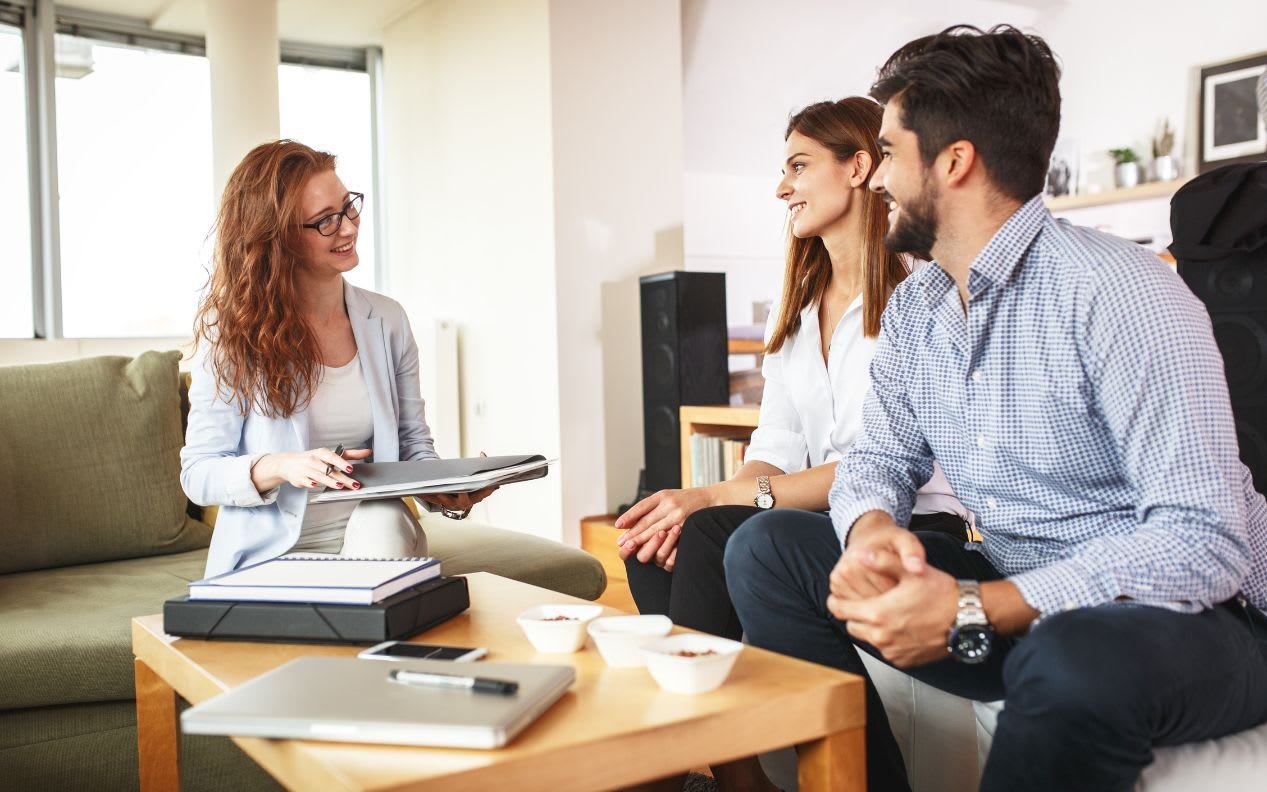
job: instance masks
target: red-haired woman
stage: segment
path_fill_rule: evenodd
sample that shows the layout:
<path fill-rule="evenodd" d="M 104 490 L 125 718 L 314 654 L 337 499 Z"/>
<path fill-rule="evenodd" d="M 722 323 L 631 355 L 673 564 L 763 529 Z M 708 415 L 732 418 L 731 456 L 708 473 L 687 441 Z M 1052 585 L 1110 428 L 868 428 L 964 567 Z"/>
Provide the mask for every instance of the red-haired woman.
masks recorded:
<path fill-rule="evenodd" d="M 349 285 L 342 276 L 358 265 L 357 241 L 363 196 L 349 191 L 335 172 L 335 157 L 286 139 L 257 146 L 234 170 L 225 188 L 217 220 L 214 268 L 194 325 L 200 360 L 193 370 L 186 444 L 182 452 L 182 485 L 192 502 L 221 506 L 208 558 L 207 575 L 217 574 L 296 550 L 376 557 L 425 556 L 426 540 L 419 525 L 400 499 L 309 505 L 309 494 L 317 488 L 360 488 L 352 476 L 354 460 L 395 461 L 437 457 L 419 390 L 419 356 L 405 312 L 393 299 Z M 460 518 L 492 489 L 469 495 L 427 497 L 449 517 Z"/>
<path fill-rule="evenodd" d="M 763 368 L 765 383 L 759 420 L 742 466 L 732 479 L 711 486 L 658 492 L 640 501 L 618 519 L 620 553 L 625 560 L 632 592 L 642 613 L 666 613 L 678 624 L 737 639 L 742 631 L 726 592 L 722 560 L 726 540 L 747 517 L 773 506 L 825 511 L 837 462 L 860 431 L 863 399 L 870 385 L 869 365 L 887 298 L 908 272 L 907 261 L 885 249 L 886 211 L 882 198 L 868 189 L 868 180 L 881 156 L 876 142 L 882 113 L 880 106 L 865 97 L 809 105 L 790 118 L 785 137 L 785 164 L 775 195 L 788 206 L 789 235 L 782 298 L 771 316 Z M 945 531 L 966 537 L 967 510 L 958 502 L 939 470 L 921 492 L 912 528 Z"/>

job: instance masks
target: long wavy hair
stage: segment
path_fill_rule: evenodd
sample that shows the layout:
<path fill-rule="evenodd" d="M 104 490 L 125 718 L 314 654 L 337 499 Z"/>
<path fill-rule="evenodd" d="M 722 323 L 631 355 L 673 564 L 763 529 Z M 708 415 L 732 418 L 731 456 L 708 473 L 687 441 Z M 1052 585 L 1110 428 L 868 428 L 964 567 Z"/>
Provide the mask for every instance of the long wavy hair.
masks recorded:
<path fill-rule="evenodd" d="M 219 390 L 235 397 L 243 416 L 254 410 L 271 417 L 287 417 L 306 406 L 319 381 L 321 360 L 318 342 L 302 315 L 295 274 L 301 263 L 301 190 L 311 176 L 335 168 L 335 157 L 291 140 L 280 140 L 256 146 L 234 170 L 224 190 L 216 222 L 213 266 L 204 298 L 194 320 L 194 344 L 207 343 Z"/>
<path fill-rule="evenodd" d="M 785 141 L 794 131 L 810 138 L 831 151 L 838 162 L 846 162 L 860 150 L 870 154 L 872 173 L 881 160 L 877 142 L 883 109 L 869 98 L 849 97 L 835 102 L 821 102 L 807 106 L 790 118 L 785 135 Z M 894 288 L 906 277 L 907 269 L 902 259 L 884 246 L 884 239 L 887 229 L 887 214 L 882 197 L 865 187 L 861 189 L 862 233 L 859 241 L 863 271 L 863 333 L 869 337 L 878 336 L 880 329 L 880 317 Z M 767 353 L 777 352 L 787 340 L 799 331 L 801 311 L 822 300 L 832 276 L 831 260 L 823 241 L 817 237 L 801 239 L 792 234 L 789 220 L 787 253 L 779 317 L 766 349 Z"/>

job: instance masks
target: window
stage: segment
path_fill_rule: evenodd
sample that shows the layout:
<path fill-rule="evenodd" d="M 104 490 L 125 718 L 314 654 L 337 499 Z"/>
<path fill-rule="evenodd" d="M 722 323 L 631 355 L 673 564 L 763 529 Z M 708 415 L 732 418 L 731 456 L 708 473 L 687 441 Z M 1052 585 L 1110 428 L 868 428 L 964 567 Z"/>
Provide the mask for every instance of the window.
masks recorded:
<path fill-rule="evenodd" d="M 0 0 L 0 217 L 22 233 L 7 235 L 0 267 L 0 337 L 31 337 L 39 322 L 49 337 L 187 337 L 212 261 L 214 240 L 211 236 L 219 197 L 214 191 L 209 64 L 201 36 L 154 30 L 143 20 L 81 10 L 61 4 L 38 25 L 24 24 L 28 1 Z M 355 284 L 372 287 L 376 279 L 373 116 L 369 53 L 362 50 L 281 41 L 282 65 L 279 69 L 281 134 L 337 154 L 344 183 L 368 196 L 359 243 L 361 266 L 348 277 Z M 24 74 L 25 63 L 51 63 L 55 68 L 51 86 L 42 71 L 36 78 Z M 31 231 L 44 216 L 52 225 L 39 229 L 58 244 L 45 251 Z M 55 120 L 27 96 L 52 98 Z M 47 301 L 52 318 L 44 317 L 36 295 Z M 40 171 L 46 160 L 56 166 L 54 171 Z M 28 164 L 29 152 L 42 152 Z"/>
<path fill-rule="evenodd" d="M 30 201 L 23 41 L 20 29 L 0 23 L 0 221 L 8 232 L 4 234 L 4 250 L 0 257 L 0 337 L 31 338 L 33 331 L 32 279 Z"/>
<path fill-rule="evenodd" d="M 63 324 L 66 337 L 188 336 L 200 290 L 206 280 L 211 251 L 209 237 L 214 215 L 209 66 L 204 57 L 121 45 L 60 34 L 56 38 L 56 97 Z"/>
<path fill-rule="evenodd" d="M 315 66 L 282 64 L 279 69 L 280 135 L 336 155 L 339 176 L 350 191 L 366 193 L 367 198 L 358 237 L 359 264 L 346 278 L 355 285 L 369 289 L 375 288 L 374 214 L 377 210 L 373 200 L 373 150 L 370 77 L 366 72 Z"/>

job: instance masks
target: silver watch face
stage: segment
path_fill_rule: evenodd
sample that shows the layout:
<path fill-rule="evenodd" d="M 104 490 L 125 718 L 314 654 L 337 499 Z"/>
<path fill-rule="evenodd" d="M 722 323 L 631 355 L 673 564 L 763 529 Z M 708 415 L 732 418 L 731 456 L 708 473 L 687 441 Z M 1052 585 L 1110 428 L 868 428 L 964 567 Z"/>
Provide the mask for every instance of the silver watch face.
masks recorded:
<path fill-rule="evenodd" d="M 774 503 L 774 499 L 771 494 L 761 493 L 755 499 L 755 504 L 758 508 L 765 509 L 769 509 L 773 507 Z"/>
<path fill-rule="evenodd" d="M 948 650 L 954 659 L 967 664 L 977 664 L 985 661 L 991 651 L 993 640 L 993 631 L 987 626 L 971 624 L 953 628 L 949 636 Z"/>

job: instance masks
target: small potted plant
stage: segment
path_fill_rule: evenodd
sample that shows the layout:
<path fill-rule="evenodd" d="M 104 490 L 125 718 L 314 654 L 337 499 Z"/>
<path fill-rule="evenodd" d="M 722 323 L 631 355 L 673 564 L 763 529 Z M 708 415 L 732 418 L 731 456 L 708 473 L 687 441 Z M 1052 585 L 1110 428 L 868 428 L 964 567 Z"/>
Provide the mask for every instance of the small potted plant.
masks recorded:
<path fill-rule="evenodd" d="M 1163 119 L 1159 132 L 1152 140 L 1152 148 L 1153 160 L 1151 166 L 1152 178 L 1158 181 L 1170 181 L 1179 177 L 1179 169 L 1177 159 L 1173 154 L 1174 140 L 1174 135 L 1167 119 Z"/>
<path fill-rule="evenodd" d="M 1117 188 L 1127 188 L 1136 186 L 1139 182 L 1139 157 L 1133 149 L 1126 147 L 1122 148 L 1109 149 L 1109 153 L 1115 163 L 1115 184 Z"/>

